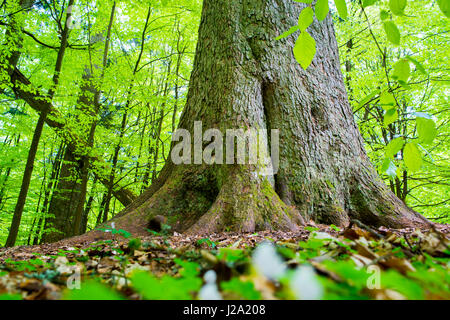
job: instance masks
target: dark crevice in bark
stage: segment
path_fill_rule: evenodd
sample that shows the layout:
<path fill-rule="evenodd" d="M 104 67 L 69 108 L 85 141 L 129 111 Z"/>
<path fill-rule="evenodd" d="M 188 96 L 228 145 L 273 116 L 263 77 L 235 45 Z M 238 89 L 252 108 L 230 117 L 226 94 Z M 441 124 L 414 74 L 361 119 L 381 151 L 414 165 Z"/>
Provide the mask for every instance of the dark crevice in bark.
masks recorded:
<path fill-rule="evenodd" d="M 264 118 L 265 128 L 267 131 L 267 136 L 269 156 L 272 157 L 271 148 L 271 129 L 278 130 L 280 129 L 272 126 L 272 99 L 274 91 L 271 87 L 272 86 L 269 80 L 263 79 L 261 87 L 262 101 L 264 114 Z M 273 185 L 275 192 L 286 205 L 290 206 L 292 203 L 291 199 L 292 195 L 289 191 L 289 189 L 285 180 L 282 175 L 277 172 L 275 172 L 273 177 L 274 181 L 274 185 Z"/>

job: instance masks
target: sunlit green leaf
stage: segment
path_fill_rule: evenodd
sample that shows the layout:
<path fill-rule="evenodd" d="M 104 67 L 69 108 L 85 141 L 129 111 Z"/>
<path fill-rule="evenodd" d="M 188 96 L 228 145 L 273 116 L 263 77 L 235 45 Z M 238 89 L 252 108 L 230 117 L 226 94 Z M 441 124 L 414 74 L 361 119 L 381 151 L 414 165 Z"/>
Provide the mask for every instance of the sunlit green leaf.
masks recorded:
<path fill-rule="evenodd" d="M 396 108 L 392 108 L 394 109 L 387 110 L 384 115 L 384 124 L 386 127 L 394 122 L 398 119 L 398 113 Z"/>
<path fill-rule="evenodd" d="M 275 40 L 279 40 L 287 37 L 300 29 L 298 25 L 296 26 L 291 27 L 288 31 L 286 31 L 276 38 Z"/>
<path fill-rule="evenodd" d="M 318 20 L 321 21 L 325 19 L 328 14 L 329 10 L 329 5 L 328 0 L 317 0 L 315 7 L 315 13 Z"/>
<path fill-rule="evenodd" d="M 365 8 L 374 4 L 379 0 L 363 0 L 362 3 L 363 8 Z"/>
<path fill-rule="evenodd" d="M 380 93 L 380 90 L 377 90 L 373 91 L 361 100 L 359 104 L 358 103 L 358 107 L 362 107 L 363 106 L 373 99 L 374 97 Z"/>
<path fill-rule="evenodd" d="M 394 66 L 393 77 L 395 80 L 402 81 L 406 83 L 407 83 L 408 80 L 410 76 L 410 66 L 409 62 L 406 59 L 402 59 L 397 62 Z"/>
<path fill-rule="evenodd" d="M 415 59 L 409 56 L 407 56 L 406 59 L 408 59 L 410 61 L 416 66 L 417 70 L 424 74 L 428 74 L 427 73 L 425 69 L 422 65 L 421 63 L 420 63 Z"/>
<path fill-rule="evenodd" d="M 405 164 L 410 171 L 414 172 L 420 169 L 422 165 L 422 157 L 420 152 L 416 144 L 414 143 L 407 143 L 405 147 L 403 152 Z"/>
<path fill-rule="evenodd" d="M 303 69 L 307 69 L 311 63 L 315 55 L 316 51 L 316 43 L 314 39 L 306 32 L 302 32 L 298 38 L 293 49 L 294 55 L 296 59 L 302 67 Z"/>
<path fill-rule="evenodd" d="M 447 18 L 450 18 L 450 0 L 437 0 L 437 2 L 441 10 Z"/>
<path fill-rule="evenodd" d="M 394 96 L 389 92 L 383 92 L 380 97 L 380 103 L 381 107 L 385 110 L 389 110 L 393 108 L 396 104 L 396 102 Z"/>
<path fill-rule="evenodd" d="M 396 15 L 400 16 L 404 14 L 404 9 L 405 9 L 407 4 L 407 0 L 389 0 L 389 6 L 391 11 Z"/>
<path fill-rule="evenodd" d="M 347 6 L 345 0 L 334 0 L 335 4 L 336 7 L 339 15 L 342 19 L 346 19 L 348 14 Z"/>
<path fill-rule="evenodd" d="M 387 158 L 385 158 L 385 159 L 382 166 L 382 171 L 386 173 L 390 178 L 395 178 L 396 176 L 396 174 L 397 168 L 391 159 Z"/>
<path fill-rule="evenodd" d="M 400 34 L 398 29 L 394 22 L 390 21 L 387 21 L 383 23 L 383 27 L 387 36 L 387 39 L 392 43 L 396 45 L 399 45 L 400 43 Z"/>
<path fill-rule="evenodd" d="M 385 20 L 389 18 L 389 13 L 385 10 L 381 10 L 380 13 L 380 18 L 381 20 Z"/>
<path fill-rule="evenodd" d="M 313 21 L 314 12 L 313 11 L 311 7 L 306 7 L 306 8 L 302 10 L 299 16 L 298 25 L 301 31 L 305 31 L 311 24 Z"/>
<path fill-rule="evenodd" d="M 64 297 L 67 300 L 122 300 L 123 298 L 112 289 L 109 288 L 104 285 L 94 281 L 90 281 L 81 283 L 81 289 L 77 289 L 71 290 L 66 293 Z"/>
<path fill-rule="evenodd" d="M 403 138 L 399 137 L 399 138 L 394 139 L 390 142 L 386 148 L 386 157 L 391 158 L 397 154 L 403 147 L 405 142 Z"/>
<path fill-rule="evenodd" d="M 437 135 L 437 130 L 435 121 L 431 119 L 429 119 L 422 117 L 417 117 L 416 120 L 417 125 L 417 129 L 421 142 L 425 144 L 430 144 L 433 142 Z"/>

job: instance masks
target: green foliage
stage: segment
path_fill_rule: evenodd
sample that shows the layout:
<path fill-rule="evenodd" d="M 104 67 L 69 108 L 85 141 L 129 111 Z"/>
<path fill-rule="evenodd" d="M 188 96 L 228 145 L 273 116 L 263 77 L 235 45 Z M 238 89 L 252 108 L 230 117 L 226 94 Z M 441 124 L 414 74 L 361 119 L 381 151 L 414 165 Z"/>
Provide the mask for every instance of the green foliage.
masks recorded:
<path fill-rule="evenodd" d="M 339 15 L 342 19 L 346 19 L 348 15 L 347 5 L 345 1 L 346 0 L 335 0 L 334 2 L 337 9 Z"/>
<path fill-rule="evenodd" d="M 419 114 L 416 119 L 417 127 L 417 131 L 421 142 L 427 145 L 432 144 L 437 135 L 437 130 L 435 122 L 431 119 L 426 117 L 427 116 L 420 116 L 420 114 Z"/>
<path fill-rule="evenodd" d="M 391 43 L 395 45 L 399 45 L 401 36 L 396 24 L 392 21 L 385 21 L 384 23 L 383 21 L 383 26 L 386 33 L 387 38 Z"/>
<path fill-rule="evenodd" d="M 422 165 L 422 157 L 418 148 L 416 144 L 414 143 L 407 143 L 404 149 L 404 160 L 407 167 L 413 172 L 419 170 Z"/>
<path fill-rule="evenodd" d="M 402 59 L 395 63 L 393 67 L 394 69 L 392 77 L 396 80 L 400 82 L 401 81 L 406 83 L 410 77 L 410 72 L 411 72 L 409 63 L 406 59 Z"/>
<path fill-rule="evenodd" d="M 201 239 L 197 241 L 198 246 L 199 245 L 206 244 L 209 248 L 214 249 L 216 248 L 216 243 L 212 241 L 208 238 L 203 238 L 205 239 Z"/>
<path fill-rule="evenodd" d="M 448 23 L 437 6 L 408 1 L 402 15 L 394 15 L 391 8 L 395 3 L 377 1 L 371 3 L 367 0 L 363 15 L 352 15 L 347 21 L 336 21 L 337 38 L 340 48 L 341 63 L 350 99 L 360 131 L 363 135 L 370 158 L 376 165 L 380 173 L 397 196 L 405 200 L 407 204 L 428 217 L 439 217 L 441 222 L 448 221 L 449 190 L 444 181 L 448 179 L 448 141 L 445 137 L 448 129 L 445 113 L 448 100 L 445 71 L 448 67 L 448 60 L 445 53 L 448 49 L 448 41 L 439 35 L 446 32 Z M 361 12 L 361 5 L 351 2 L 349 12 Z M 358 46 L 364 42 L 364 49 Z"/>
<path fill-rule="evenodd" d="M 315 40 L 306 32 L 302 32 L 296 41 L 293 51 L 296 59 L 302 67 L 302 68 L 306 69 L 311 63 L 315 55 L 316 50 L 315 45 Z"/>
<path fill-rule="evenodd" d="M 128 248 L 133 254 L 135 250 L 139 250 L 141 247 L 142 243 L 140 239 L 138 238 L 134 238 L 136 239 L 131 239 L 128 243 Z"/>
<path fill-rule="evenodd" d="M 306 7 L 308 8 L 303 9 L 300 14 L 299 17 L 298 26 L 301 32 L 302 31 L 303 32 L 312 24 L 313 20 L 314 13 L 311 7 Z"/>
<path fill-rule="evenodd" d="M 255 287 L 253 283 L 249 281 L 241 281 L 237 278 L 233 278 L 233 279 L 227 282 L 221 282 L 221 288 L 226 292 L 231 292 L 238 295 L 241 299 L 248 300 L 261 300 L 262 298 L 261 293 L 255 289 Z"/>
<path fill-rule="evenodd" d="M 317 0 L 315 7 L 315 13 L 318 20 L 321 21 L 325 19 L 328 14 L 329 10 L 329 7 L 328 0 Z"/>
<path fill-rule="evenodd" d="M 0 300 L 22 300 L 22 297 L 20 295 L 16 294 L 3 294 L 1 295 L 0 296 Z"/>
<path fill-rule="evenodd" d="M 114 235 L 118 235 L 122 236 L 127 239 L 131 237 L 132 235 L 128 231 L 121 229 L 116 229 L 112 227 L 106 227 L 104 228 L 99 228 L 98 230 L 105 232 L 109 232 Z"/>
<path fill-rule="evenodd" d="M 89 281 L 81 284 L 81 288 L 79 289 L 68 290 L 65 294 L 64 297 L 65 300 L 123 300 L 123 298 L 117 293 L 104 285 L 99 283 L 95 281 Z"/>
<path fill-rule="evenodd" d="M 392 13 L 399 16 L 403 15 L 407 4 L 407 0 L 389 0 L 389 7 Z"/>
<path fill-rule="evenodd" d="M 447 18 L 450 18 L 450 1 L 448 0 L 437 0 L 439 7 L 444 14 Z"/>
<path fill-rule="evenodd" d="M 86 231 L 92 230 L 104 221 L 99 215 L 103 213 L 108 187 L 94 179 L 94 173 L 101 173 L 108 180 L 113 169 L 117 189 L 125 188 L 137 195 L 150 184 L 153 175 L 158 175 L 167 157 L 171 140 L 172 124 L 176 126 L 184 104 L 194 56 L 201 10 L 201 0 L 187 0 L 180 5 L 173 1 L 151 3 L 149 21 L 144 43 L 141 41 L 150 2 L 117 2 L 109 53 L 103 70 L 104 39 L 110 18 L 113 1 L 104 1 L 101 6 L 94 6 L 86 0 L 75 1 L 74 11 L 76 23 L 69 36 L 69 46 L 64 57 L 60 80 L 53 103 L 60 115 L 56 120 L 62 122 L 79 137 L 88 137 L 92 108 L 79 100 L 81 94 L 93 95 L 82 86 L 90 81 L 101 91 L 99 111 L 95 118 L 98 122 L 96 127 L 94 143 L 91 148 L 83 147 L 84 139 L 79 139 L 84 153 L 98 156 L 104 163 L 93 162 L 89 178 L 87 200 L 91 199 Z M 33 175 L 18 237 L 17 245 L 38 243 L 44 234 L 61 234 L 61 230 L 50 220 L 57 210 L 51 200 L 75 197 L 70 191 L 74 185 L 60 185 L 61 180 L 69 182 L 80 181 L 77 160 L 64 159 L 68 130 L 56 130 L 45 125 L 35 163 Z M 0 38 L 5 45 L 0 51 L 0 65 L 5 66 L 5 59 L 17 46 L 18 36 L 23 38 L 19 69 L 33 84 L 27 88 L 45 95 L 49 90 L 56 61 L 56 53 L 53 47 L 58 47 L 60 31 L 57 17 L 66 13 L 51 14 L 52 7 L 36 3 L 32 10 L 17 10 L 9 4 L 0 7 L 2 19 Z M 4 244 L 19 191 L 26 159 L 34 129 L 39 114 L 11 91 L 12 85 L 4 74 L 5 68 L 1 68 L 0 140 L 0 244 Z M 14 40 L 5 39 L 12 11 L 16 20 L 27 33 L 14 34 Z M 108 219 L 123 209 L 123 205 L 113 197 L 109 202 Z M 65 164 L 74 163 L 64 180 L 59 175 L 63 159 Z M 125 110 L 127 114 L 123 139 L 119 138 Z M 142 45 L 144 50 L 137 71 L 134 72 Z M 88 80 L 85 73 L 93 65 L 92 79 Z M 113 164 L 113 156 L 118 146 L 117 164 Z M 68 2 L 58 4 L 65 10 Z M 158 134 L 160 114 L 162 131 Z M 168 90 L 162 90 L 166 83 Z M 66 193 L 58 195 L 58 190 Z"/>

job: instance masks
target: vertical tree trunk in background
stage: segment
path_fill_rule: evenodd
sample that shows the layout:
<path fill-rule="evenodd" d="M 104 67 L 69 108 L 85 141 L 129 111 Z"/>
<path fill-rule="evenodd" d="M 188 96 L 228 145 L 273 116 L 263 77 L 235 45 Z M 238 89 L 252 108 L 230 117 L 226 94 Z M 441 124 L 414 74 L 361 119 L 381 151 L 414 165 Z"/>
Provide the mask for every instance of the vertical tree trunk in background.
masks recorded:
<path fill-rule="evenodd" d="M 48 243 L 54 242 L 74 235 L 74 219 L 81 201 L 84 206 L 83 193 L 83 189 L 86 187 L 84 178 L 87 173 L 86 160 L 77 158 L 73 153 L 71 149 L 67 147 L 65 150 L 64 160 L 62 164 L 59 179 L 53 196 L 50 203 L 48 217 L 45 228 L 47 230 L 52 227 L 43 238 L 43 242 Z M 93 76 L 90 69 L 86 66 L 83 76 L 80 94 L 77 103 L 77 109 L 80 113 L 80 117 L 91 117 L 86 113 L 93 112 L 89 109 L 94 107 L 93 98 L 96 93 L 95 85 L 93 83 Z"/>
<path fill-rule="evenodd" d="M 50 201 L 47 217 L 45 223 L 45 230 L 50 230 L 45 232 L 42 238 L 42 243 L 49 243 L 58 241 L 70 235 L 73 217 L 78 201 L 78 196 L 80 191 L 79 174 L 76 169 L 78 164 L 71 151 L 66 147 L 64 152 L 64 156 L 59 174 L 58 181 Z"/>
<path fill-rule="evenodd" d="M 23 177 L 21 188 L 15 209 L 8 237 L 5 246 L 8 247 L 14 246 L 18 233 L 23 212 L 34 167 L 34 162 L 38 147 L 45 123 L 46 118 L 49 111 L 47 108 L 40 115 L 32 139 Z M 68 41 L 69 28 L 66 22 L 61 34 L 60 48 L 58 52 L 55 67 L 52 84 L 52 88 L 50 88 L 48 95 L 49 101 L 52 101 L 58 85 L 64 57 Z M 71 12 L 67 12 L 66 17 L 66 21 L 70 21 Z M 68 7 L 72 6 L 75 0 L 69 0 Z"/>
<path fill-rule="evenodd" d="M 95 189 L 98 178 L 95 178 L 94 179 L 91 190 L 91 194 L 86 204 L 86 206 L 84 210 L 81 228 L 80 233 L 82 234 L 86 232 L 87 228 L 88 221 L 90 210 L 91 212 L 93 201 L 94 203 Z"/>
<path fill-rule="evenodd" d="M 130 102 L 128 102 L 123 115 L 120 130 L 119 137 L 119 141 L 114 150 L 114 153 L 112 161 L 112 167 L 110 175 L 110 179 L 107 192 L 105 204 L 103 210 L 103 217 L 102 221 L 105 222 L 107 221 L 109 212 L 111 197 L 112 199 L 112 194 L 114 187 L 114 182 L 117 165 L 119 157 L 119 153 L 121 146 L 122 141 L 124 136 L 127 122 L 127 115 L 128 117 L 127 108 Z"/>
<path fill-rule="evenodd" d="M 51 198 L 54 193 L 55 186 L 57 185 L 57 181 L 60 173 L 61 165 L 62 160 L 63 162 L 64 149 L 64 145 L 65 144 L 61 143 L 53 163 L 51 175 L 45 192 L 44 201 L 42 207 L 40 211 L 40 219 L 39 219 L 36 233 L 35 237 L 33 241 L 33 245 L 37 245 L 40 239 L 43 240 L 45 235 L 44 233 L 41 238 L 40 236 L 41 232 L 45 230 L 45 226 L 47 221 L 46 215 L 48 214 L 48 209 Z"/>
<path fill-rule="evenodd" d="M 313 219 L 318 222 L 346 226 L 353 218 L 369 225 L 395 227 L 428 225 L 428 221 L 407 207 L 395 196 L 378 176 L 367 156 L 349 104 L 340 68 L 337 45 L 330 15 L 321 23 L 315 21 L 308 30 L 317 42 L 317 54 L 311 66 L 305 72 L 293 57 L 294 36 L 277 42 L 274 38 L 297 23 L 300 10 L 306 6 L 289 0 L 204 0 L 197 50 L 186 105 L 178 127 L 193 133 L 194 121 L 202 120 L 204 130 L 215 127 L 225 134 L 227 129 L 248 128 L 280 129 L 280 169 L 274 177 L 258 175 L 264 165 L 175 165 L 169 162 L 162 171 L 158 179 L 146 192 L 114 219 L 116 227 L 138 233 L 144 230 L 150 220 L 157 215 L 165 215 L 175 231 L 203 233 L 228 230 L 249 231 L 268 229 L 294 230 L 305 220 Z"/>
<path fill-rule="evenodd" d="M 9 166 L 6 170 L 5 177 L 4 175 L 0 181 L 0 212 L 4 207 L 6 202 L 5 198 L 7 193 L 6 190 L 7 184 L 11 173 L 12 167 L 13 166 Z M 15 142 L 15 146 L 17 146 L 18 145 L 20 141 L 21 135 L 19 134 L 16 139 Z M 9 144 L 14 140 L 14 136 L 10 140 Z"/>
<path fill-rule="evenodd" d="M 89 108 L 93 110 L 87 110 L 86 114 L 88 115 L 89 121 L 88 139 L 87 144 L 90 149 L 94 146 L 95 133 L 97 124 L 97 120 L 96 118 L 99 112 L 100 104 L 100 99 L 101 93 L 99 88 L 103 81 L 104 73 L 107 63 L 111 33 L 115 13 L 116 3 L 114 2 L 112 7 L 107 31 L 106 36 L 101 69 L 101 73 L 99 79 L 99 86 L 93 88 L 94 92 L 94 98 L 92 102 L 86 105 Z M 82 166 L 80 170 L 81 180 L 81 188 L 80 195 L 75 215 L 73 229 L 73 235 L 78 235 L 82 233 L 82 226 L 84 209 L 84 205 L 86 201 L 87 188 L 89 173 L 89 158 L 85 156 L 82 160 Z M 91 59 L 90 63 L 91 69 L 93 64 Z M 87 216 L 86 218 L 86 224 L 87 222 Z"/>
<path fill-rule="evenodd" d="M 83 216 L 87 190 L 90 163 L 88 157 L 77 158 L 69 148 L 66 152 L 67 161 L 64 162 L 61 171 L 62 175 L 57 188 L 57 196 L 52 198 L 52 202 L 48 213 L 55 218 L 50 218 L 49 222 L 54 224 L 55 230 L 48 233 L 44 240 L 46 242 L 54 242 L 70 236 L 80 234 L 82 230 L 86 229 L 83 225 Z M 97 79 L 94 76 L 94 65 L 91 60 L 87 66 L 86 64 L 82 80 L 81 91 L 77 104 L 77 108 L 80 112 L 81 122 L 87 123 L 87 130 L 83 131 L 82 136 L 87 136 L 87 149 L 93 146 L 96 127 L 96 117 L 99 111 L 100 101 L 100 96 L 99 85 L 95 83 Z M 110 20 L 107 31 L 106 36 L 101 35 L 97 35 L 95 40 L 89 39 L 90 43 L 95 43 L 105 40 L 105 48 L 103 54 L 101 75 L 97 80 L 101 83 L 106 65 L 109 47 L 112 26 L 115 10 L 115 4 L 113 4 Z M 63 175 L 70 174 L 63 177 Z"/>
<path fill-rule="evenodd" d="M 163 102 L 161 106 L 160 105 L 159 116 L 156 122 L 157 123 L 156 127 L 156 131 L 154 131 L 154 135 L 150 138 L 149 145 L 153 137 L 155 144 L 154 154 L 153 152 L 152 171 L 151 182 L 153 183 L 157 176 L 158 163 L 160 150 L 161 140 L 162 127 L 164 120 L 165 114 L 166 102 L 168 97 L 170 80 L 172 62 L 170 59 L 167 68 L 167 74 L 164 86 L 163 95 Z M 148 153 L 151 154 L 151 152 Z M 149 161 L 150 163 L 150 158 Z"/>

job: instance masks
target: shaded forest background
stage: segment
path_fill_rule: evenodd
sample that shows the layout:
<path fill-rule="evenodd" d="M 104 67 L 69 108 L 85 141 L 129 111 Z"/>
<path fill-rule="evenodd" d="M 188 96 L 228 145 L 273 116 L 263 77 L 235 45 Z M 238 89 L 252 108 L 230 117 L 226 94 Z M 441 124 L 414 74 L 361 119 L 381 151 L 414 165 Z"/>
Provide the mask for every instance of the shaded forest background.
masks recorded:
<path fill-rule="evenodd" d="M 99 8 L 86 1 L 78 1 L 73 11 L 73 20 L 58 86 L 52 104 L 58 115 L 50 114 L 50 121 L 65 125 L 56 129 L 46 125 L 39 146 L 28 196 L 16 244 L 37 244 L 71 235 L 76 208 L 83 206 L 82 231 L 89 231 L 121 211 L 127 199 L 118 200 L 117 195 L 127 190 L 126 195 L 142 193 L 157 176 L 168 156 L 171 138 L 183 109 L 192 67 L 201 10 L 201 0 L 150 2 L 106 0 Z M 338 17 L 335 9 L 331 7 L 339 46 L 342 70 L 355 117 L 372 161 L 393 192 L 409 206 L 435 222 L 449 222 L 449 143 L 448 54 L 449 50 L 448 21 L 434 2 L 410 1 L 407 8 L 408 16 L 394 17 L 402 36 L 400 46 L 391 46 L 380 23 L 378 6 L 366 8 L 367 18 L 361 11 L 358 3 L 349 2 L 349 18 L 344 21 Z M 25 164 L 39 113 L 13 92 L 8 77 L 2 76 L 0 102 L 0 244 L 5 243 L 22 181 Z M 4 2 L 0 9 L 1 41 L 7 43 L 5 32 L 13 16 L 20 23 L 23 42 L 17 67 L 32 84 L 34 90 L 45 92 L 50 88 L 65 18 L 63 1 L 37 1 L 30 10 L 15 12 Z M 413 141 L 419 140 L 416 114 L 433 119 L 436 125 L 436 137 L 427 143 L 420 143 L 421 159 L 415 171 L 404 163 L 402 150 L 385 166 L 390 143 L 400 137 Z M 408 55 L 419 63 L 413 65 L 407 84 L 401 86 L 390 77 L 397 59 Z M 388 126 L 379 91 L 390 86 L 399 105 L 398 118 Z M 70 154 L 73 143 L 93 157 L 92 169 L 87 171 L 80 160 Z M 79 197 L 83 173 L 88 177 L 86 197 Z M 111 21 L 109 52 L 105 55 L 105 36 Z M 1 60 L 3 65 L 10 46 L 2 45 Z M 58 219 L 64 223 L 62 227 L 55 224 Z M 95 108 L 89 101 L 99 101 Z M 88 138 L 92 129 L 95 122 L 95 132 Z"/>

